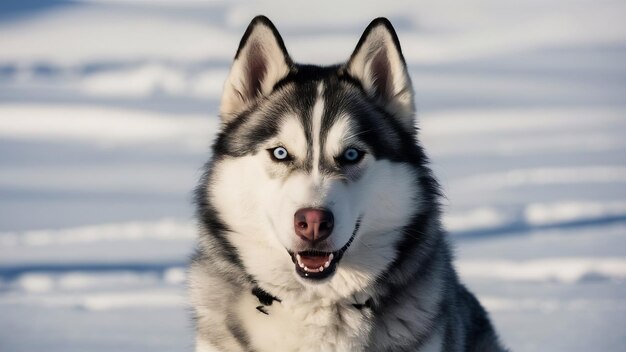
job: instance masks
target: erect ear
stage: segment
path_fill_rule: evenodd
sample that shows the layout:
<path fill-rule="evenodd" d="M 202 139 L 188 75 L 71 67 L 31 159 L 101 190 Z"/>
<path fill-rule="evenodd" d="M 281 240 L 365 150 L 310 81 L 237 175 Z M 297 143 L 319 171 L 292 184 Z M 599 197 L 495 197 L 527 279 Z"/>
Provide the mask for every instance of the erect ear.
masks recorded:
<path fill-rule="evenodd" d="M 415 110 L 413 91 L 404 60 L 398 38 L 392 25 L 386 18 L 377 18 L 366 28 L 347 64 L 347 71 L 354 78 L 360 81 L 367 94 L 387 111 L 393 115 L 406 127 L 413 131 Z"/>
<path fill-rule="evenodd" d="M 241 41 L 224 88 L 220 109 L 221 118 L 227 122 L 258 99 L 269 94 L 277 82 L 288 74 L 292 64 L 280 35 L 270 20 L 264 16 L 257 16 L 250 23 Z"/>

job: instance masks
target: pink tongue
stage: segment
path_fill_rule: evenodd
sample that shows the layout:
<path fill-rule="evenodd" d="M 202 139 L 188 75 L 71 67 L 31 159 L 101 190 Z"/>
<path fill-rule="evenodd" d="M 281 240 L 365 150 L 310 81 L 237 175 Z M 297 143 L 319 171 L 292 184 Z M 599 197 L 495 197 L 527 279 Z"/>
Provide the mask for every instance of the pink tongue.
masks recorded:
<path fill-rule="evenodd" d="M 323 256 L 308 256 L 300 255 L 300 260 L 306 267 L 311 268 L 318 268 L 325 265 L 324 264 L 329 260 L 329 255 Z"/>

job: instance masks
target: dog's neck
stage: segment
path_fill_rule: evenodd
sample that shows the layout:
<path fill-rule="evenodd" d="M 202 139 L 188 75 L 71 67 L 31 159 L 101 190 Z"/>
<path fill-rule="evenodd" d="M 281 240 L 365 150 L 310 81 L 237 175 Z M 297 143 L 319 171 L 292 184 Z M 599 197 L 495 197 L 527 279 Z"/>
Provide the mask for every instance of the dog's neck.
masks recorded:
<path fill-rule="evenodd" d="M 256 309 L 264 314 L 268 314 L 264 307 L 272 305 L 275 301 L 281 304 L 282 300 L 281 299 L 264 290 L 258 286 L 254 286 L 251 291 L 252 295 L 256 296 L 260 304 Z M 373 309 L 374 302 L 373 298 L 369 296 L 359 295 L 361 297 L 357 297 L 357 295 L 352 295 L 353 301 L 352 306 L 355 308 L 360 310 L 365 309 Z"/>

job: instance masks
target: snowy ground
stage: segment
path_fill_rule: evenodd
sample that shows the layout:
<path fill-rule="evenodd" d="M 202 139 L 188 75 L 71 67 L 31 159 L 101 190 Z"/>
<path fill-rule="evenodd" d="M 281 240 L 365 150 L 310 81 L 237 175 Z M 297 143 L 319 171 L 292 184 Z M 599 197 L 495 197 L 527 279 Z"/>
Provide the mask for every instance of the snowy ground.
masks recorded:
<path fill-rule="evenodd" d="M 404 1 L 325 3 L 283 2 L 94 0 L 89 1 L 33 0 L 0 3 L 0 351 L 190 351 L 194 342 L 184 294 L 184 267 L 195 237 L 190 196 L 218 123 L 215 113 L 223 80 L 245 25 L 256 14 L 265 13 L 277 23 L 295 60 L 329 64 L 347 58 L 370 19 L 385 14 L 396 24 L 417 92 L 421 135 L 446 192 L 446 224 L 456 245 L 458 270 L 491 313 L 504 341 L 515 351 L 623 351 L 626 340 L 626 74 L 626 4 L 622 1 L 477 1 L 469 3 Z"/>

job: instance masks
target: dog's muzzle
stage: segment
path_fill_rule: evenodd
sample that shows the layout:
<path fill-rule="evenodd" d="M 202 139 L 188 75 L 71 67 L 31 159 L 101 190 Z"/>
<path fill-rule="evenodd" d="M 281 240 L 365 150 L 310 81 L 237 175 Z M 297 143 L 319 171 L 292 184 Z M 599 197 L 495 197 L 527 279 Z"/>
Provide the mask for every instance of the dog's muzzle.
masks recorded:
<path fill-rule="evenodd" d="M 336 270 L 338 264 L 345 253 L 352 243 L 356 235 L 360 225 L 361 217 L 359 217 L 356 222 L 351 236 L 344 246 L 338 250 L 334 251 L 326 251 L 314 249 L 295 252 L 289 251 L 297 274 L 303 278 L 313 280 L 323 280 L 332 276 Z M 311 246 L 320 242 L 329 237 L 333 227 L 333 222 L 332 213 L 324 210 L 307 208 L 296 211 L 295 220 L 296 234 L 301 238 L 305 236 Z M 305 213 L 299 213 L 304 209 Z M 307 228 L 311 231 L 306 232 Z M 327 225 L 323 225 L 325 221 Z"/>

